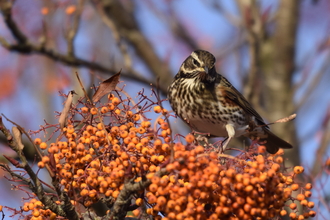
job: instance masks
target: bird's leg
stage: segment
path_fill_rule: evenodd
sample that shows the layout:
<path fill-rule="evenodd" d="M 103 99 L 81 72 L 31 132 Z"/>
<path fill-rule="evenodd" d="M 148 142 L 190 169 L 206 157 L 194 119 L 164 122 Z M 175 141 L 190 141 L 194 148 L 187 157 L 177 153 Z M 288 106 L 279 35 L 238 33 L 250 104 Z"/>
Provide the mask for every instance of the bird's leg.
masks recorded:
<path fill-rule="evenodd" d="M 196 141 L 199 143 L 203 143 L 208 144 L 208 138 L 204 135 L 198 134 L 197 138 L 196 136 Z"/>
<path fill-rule="evenodd" d="M 227 124 L 225 127 L 228 134 L 228 138 L 224 145 L 222 147 L 222 152 L 224 152 L 224 151 L 232 138 L 235 136 L 235 129 L 233 125 L 231 124 Z"/>

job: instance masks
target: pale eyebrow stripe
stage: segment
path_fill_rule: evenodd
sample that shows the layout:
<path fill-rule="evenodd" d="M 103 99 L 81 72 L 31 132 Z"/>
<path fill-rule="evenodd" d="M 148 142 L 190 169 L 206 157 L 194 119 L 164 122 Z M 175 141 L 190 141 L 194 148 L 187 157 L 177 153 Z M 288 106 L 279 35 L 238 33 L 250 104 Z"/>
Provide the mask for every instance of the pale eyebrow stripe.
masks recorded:
<path fill-rule="evenodd" d="M 202 64 L 201 60 L 200 60 L 195 52 L 192 52 L 191 55 L 195 60 L 199 61 L 200 64 Z"/>

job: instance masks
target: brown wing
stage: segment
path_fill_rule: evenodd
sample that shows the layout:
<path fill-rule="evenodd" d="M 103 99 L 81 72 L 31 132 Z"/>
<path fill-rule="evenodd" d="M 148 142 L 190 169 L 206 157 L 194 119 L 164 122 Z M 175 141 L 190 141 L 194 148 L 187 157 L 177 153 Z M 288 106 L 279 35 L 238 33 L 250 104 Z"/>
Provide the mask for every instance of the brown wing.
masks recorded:
<path fill-rule="evenodd" d="M 254 116 L 257 121 L 258 121 L 260 125 L 265 125 L 265 123 L 260 115 L 255 111 L 251 105 L 239 91 L 233 87 L 231 83 L 224 77 L 220 75 L 221 76 L 220 83 L 223 87 L 223 91 L 228 99 L 235 103 L 245 110 L 247 112 L 253 116 Z M 269 127 L 267 126 L 266 126 L 267 128 Z"/>

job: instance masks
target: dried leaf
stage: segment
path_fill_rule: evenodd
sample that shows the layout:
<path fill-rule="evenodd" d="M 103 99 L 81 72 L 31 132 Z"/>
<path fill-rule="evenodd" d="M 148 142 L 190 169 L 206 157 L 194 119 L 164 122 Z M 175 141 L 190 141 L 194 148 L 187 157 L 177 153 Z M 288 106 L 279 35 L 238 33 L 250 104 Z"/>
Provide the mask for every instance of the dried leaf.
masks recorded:
<path fill-rule="evenodd" d="M 51 170 L 55 172 L 56 170 L 56 164 L 55 160 L 54 155 L 55 154 L 51 153 L 48 155 L 50 159 L 50 162 L 49 163 Z"/>
<path fill-rule="evenodd" d="M 60 116 L 59 120 L 60 128 L 63 129 L 67 124 L 67 119 L 72 102 L 73 98 L 73 94 L 76 94 L 73 90 L 69 92 L 68 97 L 65 104 Z"/>
<path fill-rule="evenodd" d="M 16 160 L 12 158 L 5 155 L 3 155 L 11 164 L 18 168 L 20 167 L 20 163 Z"/>
<path fill-rule="evenodd" d="M 12 129 L 12 133 L 15 141 L 17 144 L 19 150 L 22 151 L 24 148 L 24 146 L 22 142 L 22 137 L 21 132 L 15 125 Z"/>
<path fill-rule="evenodd" d="M 96 92 L 93 96 L 92 101 L 95 102 L 99 101 L 103 96 L 109 93 L 115 89 L 119 81 L 121 71 L 119 71 L 119 72 L 112 76 L 108 79 L 102 82 L 98 88 Z"/>

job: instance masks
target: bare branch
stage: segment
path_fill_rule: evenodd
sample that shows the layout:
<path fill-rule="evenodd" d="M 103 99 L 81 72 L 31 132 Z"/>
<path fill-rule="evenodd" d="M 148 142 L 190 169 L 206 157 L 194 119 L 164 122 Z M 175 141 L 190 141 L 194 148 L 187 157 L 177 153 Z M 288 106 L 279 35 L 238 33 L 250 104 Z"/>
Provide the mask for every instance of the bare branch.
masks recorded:
<path fill-rule="evenodd" d="M 112 219 L 116 220 L 120 220 L 125 218 L 127 210 L 131 203 L 132 196 L 136 193 L 142 190 L 143 190 L 151 184 L 151 180 L 145 178 L 139 182 L 128 182 L 124 184 L 124 188 L 121 190 L 119 195 L 113 207 L 113 212 L 108 213 L 108 217 L 112 217 Z M 163 168 L 154 174 L 161 177 L 162 176 L 166 174 L 166 168 Z"/>
<path fill-rule="evenodd" d="M 82 13 L 85 0 L 80 0 L 78 4 L 76 12 L 75 11 L 74 19 L 72 28 L 68 31 L 67 38 L 68 46 L 68 50 L 67 52 L 69 56 L 75 56 L 74 44 L 74 40 L 77 34 L 77 33 L 81 18 L 81 13 Z"/>
<path fill-rule="evenodd" d="M 114 74 L 119 71 L 105 66 L 101 64 L 78 58 L 69 53 L 67 54 L 63 54 L 51 49 L 45 47 L 44 43 L 39 44 L 34 44 L 28 41 L 28 38 L 22 33 L 13 19 L 12 20 L 11 14 L 12 4 L 4 0 L 1 0 L 0 5 L 0 10 L 5 17 L 5 21 L 9 29 L 19 43 L 11 44 L 4 39 L 5 38 L 0 37 L 0 43 L 7 49 L 11 51 L 15 51 L 24 54 L 40 54 L 45 56 L 55 61 L 57 61 L 70 66 L 85 67 L 89 69 L 106 73 Z M 133 70 L 121 72 L 124 77 L 135 80 L 142 83 L 149 84 L 154 82 L 147 79 L 139 73 Z M 162 87 L 161 90 L 164 94 L 168 88 Z"/>
<path fill-rule="evenodd" d="M 119 32 L 120 36 L 126 39 L 134 48 L 136 53 L 145 63 L 149 68 L 151 72 L 154 76 L 154 78 L 160 78 L 162 82 L 160 89 L 161 91 L 166 93 L 167 89 L 167 86 L 171 83 L 172 79 L 171 71 L 169 69 L 168 65 L 161 60 L 157 55 L 154 50 L 154 49 L 150 43 L 142 33 L 138 25 L 131 12 L 122 5 L 122 2 L 118 1 L 106 0 L 101 0 L 100 2 L 103 10 L 106 16 L 110 17 Z M 135 4 L 134 1 L 128 3 Z"/>
<path fill-rule="evenodd" d="M 261 48 L 265 43 L 264 39 L 265 31 L 258 3 L 253 0 L 245 1 L 241 0 L 237 0 L 237 3 L 241 12 L 243 21 L 241 23 L 245 28 L 247 35 L 247 39 L 249 46 L 250 67 L 247 81 L 244 87 L 244 93 L 248 100 L 250 100 L 254 107 L 259 112 L 263 115 L 264 110 L 260 106 L 259 99 L 260 101 L 260 96 L 258 92 L 258 84 L 257 80 L 260 79 L 261 74 L 260 71 L 262 59 Z"/>
<path fill-rule="evenodd" d="M 3 14 L 5 22 L 7 26 L 11 31 L 16 40 L 21 44 L 26 44 L 28 40 L 26 36 L 22 33 L 12 18 L 11 9 L 12 9 L 12 5 L 11 1 L 4 0 L 0 0 L 0 9 L 2 14 Z"/>
<path fill-rule="evenodd" d="M 314 177 L 319 174 L 322 168 L 322 164 L 319 162 L 324 160 L 323 159 L 323 158 L 326 153 L 329 146 L 330 140 L 330 109 L 329 107 L 328 113 L 325 118 L 325 123 L 323 127 L 322 125 L 323 134 L 321 139 L 320 144 L 317 150 L 316 155 L 312 169 L 312 177 Z"/>
<path fill-rule="evenodd" d="M 0 130 L 6 137 L 8 141 L 9 146 L 17 153 L 21 161 L 17 166 L 25 170 L 31 179 L 32 181 L 25 178 L 21 178 L 15 174 L 11 174 L 14 172 L 9 172 L 13 177 L 21 179 L 22 181 L 27 182 L 30 188 L 36 195 L 41 202 L 45 205 L 46 209 L 48 208 L 57 214 L 61 216 L 67 217 L 71 219 L 78 220 L 78 215 L 75 211 L 74 206 L 72 205 L 68 196 L 64 191 L 60 191 L 60 195 L 65 202 L 64 206 L 57 205 L 54 201 L 51 196 L 45 194 L 43 186 L 36 173 L 32 169 L 29 164 L 24 154 L 20 149 L 17 143 L 10 132 L 5 126 L 2 121 L 2 117 L 0 117 Z M 3 168 L 7 170 L 6 166 L 2 166 Z"/>
<path fill-rule="evenodd" d="M 305 90 L 304 94 L 300 100 L 298 100 L 295 109 L 296 107 L 296 110 L 300 109 L 306 102 L 314 90 L 321 80 L 325 73 L 326 75 L 327 71 L 328 67 L 329 69 L 330 55 L 330 54 L 329 54 L 326 61 L 323 63 L 319 71 L 315 74 L 314 75 L 312 82 L 308 84 L 308 88 Z M 296 91 L 298 88 L 299 87 L 295 87 Z"/>

